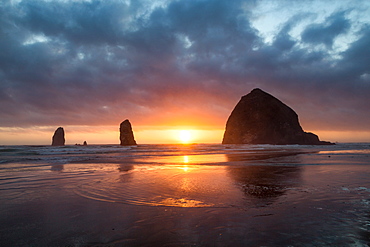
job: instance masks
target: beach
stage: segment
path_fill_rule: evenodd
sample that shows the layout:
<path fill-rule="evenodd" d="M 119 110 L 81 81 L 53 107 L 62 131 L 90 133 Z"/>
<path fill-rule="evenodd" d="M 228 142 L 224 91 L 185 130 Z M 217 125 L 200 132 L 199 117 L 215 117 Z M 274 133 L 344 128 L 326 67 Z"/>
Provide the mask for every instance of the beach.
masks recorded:
<path fill-rule="evenodd" d="M 270 145 L 231 145 L 209 144 L 169 145 L 141 145 L 129 147 L 114 145 L 66 146 L 61 147 L 41 146 L 0 146 L 0 246 L 368 246 L 370 239 L 370 143 L 340 143 L 332 146 Z"/>

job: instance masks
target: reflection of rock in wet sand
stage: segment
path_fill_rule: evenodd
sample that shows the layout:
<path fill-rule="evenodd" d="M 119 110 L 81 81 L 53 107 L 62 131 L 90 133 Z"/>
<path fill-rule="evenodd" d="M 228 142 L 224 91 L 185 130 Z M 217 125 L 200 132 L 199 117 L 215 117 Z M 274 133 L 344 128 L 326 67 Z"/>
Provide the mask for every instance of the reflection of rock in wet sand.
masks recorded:
<path fill-rule="evenodd" d="M 118 166 L 118 170 L 121 174 L 119 180 L 122 183 L 127 183 L 131 181 L 132 177 L 132 173 L 128 172 L 134 169 L 134 165 L 130 163 L 123 163 Z"/>
<path fill-rule="evenodd" d="M 285 194 L 288 188 L 295 187 L 300 183 L 301 166 L 288 166 L 266 165 L 248 165 L 244 163 L 240 166 L 232 166 L 227 168 L 230 175 L 240 187 L 240 188 L 248 198 L 273 199 L 281 196 Z M 246 156 L 227 155 L 228 161 L 245 161 L 274 159 L 288 157 L 298 158 L 294 153 L 287 153 L 283 154 L 273 153 L 261 153 L 261 155 L 255 155 L 251 158 L 250 155 Z"/>
<path fill-rule="evenodd" d="M 271 166 L 249 165 L 251 166 L 236 167 L 232 167 L 228 168 L 229 173 L 241 188 L 246 195 L 255 197 L 260 198 L 265 198 L 278 197 L 284 194 L 289 187 L 294 187 L 298 185 L 301 171 L 301 167 L 291 166 Z"/>
<path fill-rule="evenodd" d="M 134 167 L 134 165 L 130 164 L 123 163 L 125 164 L 121 164 L 118 166 L 118 170 L 121 172 L 127 172 L 133 169 Z"/>
<path fill-rule="evenodd" d="M 231 162 L 250 161 L 264 161 L 268 162 L 272 161 L 276 162 L 279 158 L 280 161 L 285 163 L 295 161 L 295 163 L 299 163 L 299 154 L 306 154 L 309 152 L 298 149 L 286 150 L 280 150 L 276 149 L 278 150 L 256 150 L 252 153 L 232 153 L 226 154 L 227 160 L 227 161 Z"/>
<path fill-rule="evenodd" d="M 58 164 L 56 165 L 51 165 L 51 166 L 50 170 L 53 171 L 63 171 L 64 167 L 64 165 L 62 164 Z"/>

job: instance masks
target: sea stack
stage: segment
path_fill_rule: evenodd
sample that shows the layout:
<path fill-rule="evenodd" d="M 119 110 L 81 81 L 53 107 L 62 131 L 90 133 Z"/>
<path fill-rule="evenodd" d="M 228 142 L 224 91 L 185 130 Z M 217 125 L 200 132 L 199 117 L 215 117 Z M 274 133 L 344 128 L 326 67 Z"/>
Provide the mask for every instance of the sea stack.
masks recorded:
<path fill-rule="evenodd" d="M 64 146 L 65 144 L 65 136 L 64 129 L 61 127 L 60 127 L 56 129 L 52 138 L 52 146 Z"/>
<path fill-rule="evenodd" d="M 137 145 L 135 139 L 134 140 L 134 135 L 132 129 L 131 124 L 128 119 L 125 119 L 120 125 L 120 145 L 126 146 L 127 145 Z"/>
<path fill-rule="evenodd" d="M 285 145 L 289 144 L 312 145 L 329 145 L 333 143 L 318 140 L 318 136 L 312 133 L 304 132 L 298 121 L 298 115 L 289 107 L 273 96 L 257 88 L 252 90 L 249 94 L 243 96 L 236 106 L 227 120 L 226 127 L 222 143 L 225 144 L 264 144 Z"/>

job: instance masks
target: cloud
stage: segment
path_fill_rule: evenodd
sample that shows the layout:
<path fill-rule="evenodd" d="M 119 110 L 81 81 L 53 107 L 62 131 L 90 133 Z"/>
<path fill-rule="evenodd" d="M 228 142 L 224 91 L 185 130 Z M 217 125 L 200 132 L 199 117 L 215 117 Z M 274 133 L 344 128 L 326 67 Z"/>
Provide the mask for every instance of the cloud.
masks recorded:
<path fill-rule="evenodd" d="M 143 125 L 158 125 L 167 123 L 223 126 L 227 117 L 240 97 L 255 87 L 259 87 L 283 99 L 295 109 L 309 128 L 329 128 L 334 125 L 339 129 L 358 129 L 367 130 L 370 122 L 365 105 L 369 105 L 369 24 L 365 21 L 361 24 L 361 31 L 354 36 L 346 49 L 338 52 L 333 45 L 340 36 L 348 35 L 355 20 L 351 19 L 350 11 L 336 11 L 324 18 L 322 23 L 307 24 L 308 13 L 302 12 L 296 13 L 279 27 L 271 43 L 266 42 L 252 23 L 253 12 L 259 2 L 214 0 L 176 1 L 42 1 L 30 0 L 17 3 L 5 2 L 0 6 L 0 45 L 5 48 L 0 51 L 0 126 L 87 125 L 117 124 L 127 117 Z M 292 34 L 298 25 L 303 26 L 302 32 L 298 37 Z M 314 49 L 319 45 L 323 45 L 322 49 Z M 323 107 L 326 114 L 321 114 Z"/>
<path fill-rule="evenodd" d="M 311 44 L 315 45 L 320 44 L 324 44 L 327 48 L 331 48 L 336 37 L 347 32 L 351 26 L 349 20 L 345 18 L 346 11 L 342 11 L 334 13 L 330 16 L 322 23 L 316 24 L 312 24 L 307 27 L 302 34 L 302 41 Z"/>

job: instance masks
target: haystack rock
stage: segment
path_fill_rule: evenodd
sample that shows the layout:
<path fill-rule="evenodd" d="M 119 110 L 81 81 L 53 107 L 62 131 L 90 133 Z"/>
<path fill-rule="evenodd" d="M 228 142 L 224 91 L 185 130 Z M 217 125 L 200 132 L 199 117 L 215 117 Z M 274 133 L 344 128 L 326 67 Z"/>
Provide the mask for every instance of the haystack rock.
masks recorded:
<path fill-rule="evenodd" d="M 132 129 L 131 124 L 127 118 L 126 120 L 121 123 L 120 126 L 120 145 L 137 145 L 135 139 L 134 140 L 134 135 Z"/>
<path fill-rule="evenodd" d="M 298 121 L 298 115 L 289 107 L 273 96 L 257 88 L 252 90 L 249 94 L 243 96 L 236 106 L 227 120 L 226 127 L 222 143 L 225 144 L 269 144 L 282 145 L 289 144 L 312 145 L 329 145 L 333 143 L 318 140 L 318 136 L 312 133 L 304 132 Z"/>
<path fill-rule="evenodd" d="M 60 127 L 56 129 L 52 138 L 52 146 L 64 146 L 65 144 L 65 136 L 64 129 L 61 127 Z"/>

